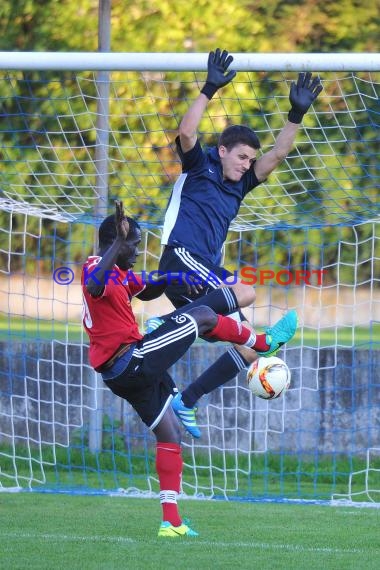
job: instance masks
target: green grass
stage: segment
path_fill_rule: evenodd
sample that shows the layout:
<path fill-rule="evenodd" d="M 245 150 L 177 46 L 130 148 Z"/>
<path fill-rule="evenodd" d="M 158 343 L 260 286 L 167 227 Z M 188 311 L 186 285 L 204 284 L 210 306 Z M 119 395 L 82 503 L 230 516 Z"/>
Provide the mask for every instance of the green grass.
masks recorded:
<path fill-rule="evenodd" d="M 83 333 L 81 322 L 68 324 L 62 322 L 31 319 L 18 317 L 8 319 L 0 316 L 0 341 L 29 342 L 33 340 L 54 340 L 76 343 L 81 342 L 83 338 L 87 340 L 87 336 Z M 367 348 L 376 341 L 379 349 L 380 329 L 380 323 L 374 323 L 370 327 L 331 327 L 318 330 L 304 327 L 287 346 L 299 346 L 302 342 L 303 346 L 318 347 L 322 348 L 332 346 Z"/>
<path fill-rule="evenodd" d="M 306 327 L 305 326 L 287 346 L 296 346 L 302 343 L 304 346 L 317 347 L 321 348 L 335 346 L 343 347 L 368 348 L 376 341 L 376 347 L 380 349 L 380 323 L 374 323 L 369 327 L 353 327 L 349 326 L 343 327 L 333 327 L 320 329 L 319 331 Z"/>
<path fill-rule="evenodd" d="M 151 569 L 158 570 L 209 570 L 229 568 L 271 570 L 321 570 L 376 570 L 379 566 L 379 544 L 380 510 L 312 505 L 273 504 L 182 500 L 180 504 L 182 514 L 191 519 L 193 527 L 201 534 L 196 538 L 170 539 L 157 539 L 157 529 L 162 515 L 158 499 L 139 499 L 103 496 L 78 496 L 29 493 L 12 494 L 0 493 L 0 522 L 1 566 L 12 570 L 65 568 L 85 570 Z"/>
<path fill-rule="evenodd" d="M 82 326 L 81 322 L 68 324 L 56 321 L 39 320 L 27 318 L 15 317 L 5 318 L 0 316 L 0 342 L 28 342 L 36 340 L 48 341 L 54 339 L 60 341 L 77 342 L 81 342 L 82 338 L 86 338 L 86 334 L 82 332 Z"/>

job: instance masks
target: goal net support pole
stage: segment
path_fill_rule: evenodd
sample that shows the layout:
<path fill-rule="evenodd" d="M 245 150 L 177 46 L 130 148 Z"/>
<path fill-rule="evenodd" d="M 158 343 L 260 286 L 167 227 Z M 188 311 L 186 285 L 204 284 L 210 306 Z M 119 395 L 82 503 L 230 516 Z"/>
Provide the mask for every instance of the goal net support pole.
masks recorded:
<path fill-rule="evenodd" d="M 108 205 L 108 194 L 109 126 L 110 71 L 100 69 L 97 73 L 97 88 L 99 96 L 97 103 L 97 119 L 95 156 L 96 170 L 96 191 L 98 198 L 95 207 L 95 218 L 103 218 L 107 215 Z M 94 394 L 93 410 L 90 415 L 89 432 L 89 448 L 92 453 L 100 451 L 102 446 L 103 402 L 103 382 L 100 374 L 94 372 L 93 377 L 94 385 L 93 396 Z M 103 53 L 109 53 L 111 49 L 111 0 L 103 0 L 99 5 L 99 28 L 98 32 L 99 56 Z M 97 250 L 97 232 L 94 231 L 94 254 Z"/>

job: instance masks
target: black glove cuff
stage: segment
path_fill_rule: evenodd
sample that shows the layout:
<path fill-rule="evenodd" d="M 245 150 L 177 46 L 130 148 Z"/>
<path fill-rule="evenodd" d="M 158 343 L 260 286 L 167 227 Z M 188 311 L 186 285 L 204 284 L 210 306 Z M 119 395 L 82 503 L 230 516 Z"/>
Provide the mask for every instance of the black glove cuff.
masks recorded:
<path fill-rule="evenodd" d="M 302 121 L 304 115 L 305 114 L 301 112 L 296 110 L 293 108 L 291 108 L 288 114 L 288 121 L 296 124 L 300 124 Z"/>
<path fill-rule="evenodd" d="M 201 88 L 201 93 L 205 94 L 208 99 L 211 100 L 212 98 L 218 90 L 218 86 L 217 88 L 214 84 L 206 82 L 202 89 Z"/>

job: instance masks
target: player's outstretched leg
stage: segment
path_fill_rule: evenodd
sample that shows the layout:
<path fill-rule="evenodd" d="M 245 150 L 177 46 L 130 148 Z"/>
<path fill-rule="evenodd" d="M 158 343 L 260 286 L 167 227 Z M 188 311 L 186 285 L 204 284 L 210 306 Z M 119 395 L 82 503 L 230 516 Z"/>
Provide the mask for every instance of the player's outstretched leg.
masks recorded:
<path fill-rule="evenodd" d="M 181 537 L 185 536 L 194 537 L 198 536 L 198 533 L 192 529 L 186 524 L 183 523 L 179 526 L 175 527 L 169 522 L 163 521 L 160 526 L 158 533 L 158 537 L 167 537 L 172 538 Z"/>
<path fill-rule="evenodd" d="M 186 407 L 183 403 L 179 392 L 172 400 L 172 408 L 186 430 L 193 437 L 198 439 L 202 435 L 197 425 L 196 418 L 197 407 L 190 408 Z"/>
<path fill-rule="evenodd" d="M 287 313 L 272 327 L 268 327 L 265 332 L 266 334 L 266 343 L 270 346 L 268 350 L 261 352 L 256 349 L 257 354 L 266 357 L 272 356 L 286 343 L 293 338 L 298 326 L 298 318 L 296 310 L 292 310 Z"/>

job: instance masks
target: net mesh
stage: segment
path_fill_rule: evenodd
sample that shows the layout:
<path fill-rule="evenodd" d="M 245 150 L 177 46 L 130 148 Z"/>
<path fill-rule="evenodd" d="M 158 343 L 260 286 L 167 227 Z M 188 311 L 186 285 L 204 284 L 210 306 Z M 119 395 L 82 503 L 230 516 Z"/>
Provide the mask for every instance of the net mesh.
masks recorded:
<path fill-rule="evenodd" d="M 377 194 L 379 175 L 376 146 L 379 124 L 378 108 L 380 81 L 378 73 L 323 73 L 324 90 L 305 118 L 297 139 L 296 147 L 279 169 L 247 198 L 232 227 L 241 230 L 278 224 L 286 226 L 317 225 L 360 222 L 377 216 L 380 211 Z M 44 72 L 1 74 L 0 96 L 2 117 L 3 163 L 0 179 L 2 208 L 16 211 L 32 209 L 43 216 L 72 220 L 84 215 L 92 216 L 99 191 L 97 184 L 98 165 L 95 151 L 97 144 L 97 124 L 102 101 L 99 97 L 99 86 L 94 75 Z M 114 72 L 110 75 L 109 96 L 109 128 L 107 149 L 108 161 L 105 175 L 108 179 L 110 196 L 128 196 L 128 206 L 133 214 L 142 214 L 150 225 L 160 224 L 170 189 L 179 171 L 179 163 L 172 146 L 179 119 L 197 94 L 201 74 L 186 73 L 181 78 L 173 72 L 161 73 Z M 216 96 L 201 123 L 201 142 L 215 144 L 217 134 L 229 124 L 246 124 L 257 130 L 264 152 L 270 149 L 287 119 L 289 86 L 295 74 L 241 72 L 236 80 L 223 91 L 223 98 Z"/>
<path fill-rule="evenodd" d="M 100 175 L 106 178 L 109 194 L 105 209 L 113 212 L 113 198 L 122 198 L 130 215 L 140 218 L 144 229 L 141 268 L 148 271 L 157 267 L 165 206 L 180 168 L 173 144 L 179 120 L 197 94 L 203 73 L 116 72 L 110 73 L 109 124 L 104 151 L 99 159 L 99 114 L 102 107 L 99 86 L 93 73 L 24 72 L 1 73 L 0 98 L 2 140 L 0 179 L 0 336 L 0 489 L 33 488 L 157 492 L 153 439 L 129 405 L 108 392 L 87 364 L 87 340 L 81 328 L 80 266 L 93 250 Z M 224 251 L 224 264 L 257 288 L 257 303 L 246 311 L 247 318 L 259 328 L 275 322 L 287 308 L 296 308 L 302 322 L 297 338 L 280 353 L 292 370 L 292 384 L 285 397 L 269 403 L 251 396 L 243 374 L 203 400 L 198 413 L 203 436 L 197 443 L 184 436 L 184 492 L 193 496 L 255 498 L 331 499 L 379 503 L 379 410 L 380 254 L 378 138 L 379 73 L 327 73 L 322 74 L 324 90 L 301 126 L 294 150 L 280 167 L 246 199 L 232 225 Z M 289 86 L 295 74 L 243 72 L 212 101 L 199 128 L 202 144 L 214 144 L 218 133 L 229 124 L 244 123 L 256 129 L 264 152 L 270 149 L 287 118 Z M 213 362 L 225 348 L 198 343 L 171 370 L 180 390 Z M 155 302 L 134 304 L 140 325 L 149 316 L 170 311 L 170 304 L 162 298 Z"/>

